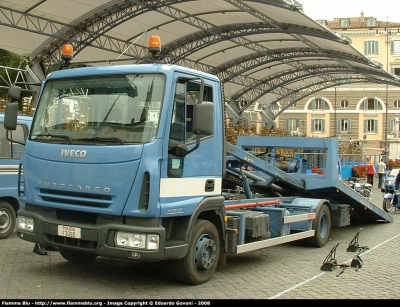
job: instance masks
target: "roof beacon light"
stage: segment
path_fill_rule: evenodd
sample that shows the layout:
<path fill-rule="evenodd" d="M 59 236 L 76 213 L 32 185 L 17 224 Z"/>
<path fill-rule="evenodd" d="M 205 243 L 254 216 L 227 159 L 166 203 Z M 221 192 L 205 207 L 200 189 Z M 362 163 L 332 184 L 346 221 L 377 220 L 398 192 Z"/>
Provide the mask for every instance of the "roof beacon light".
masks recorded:
<path fill-rule="evenodd" d="M 67 63 L 68 63 L 72 60 L 73 56 L 73 46 L 71 44 L 67 43 L 63 45 L 61 54 L 61 58 Z"/>
<path fill-rule="evenodd" d="M 161 52 L 161 40 L 159 36 L 156 36 L 154 35 L 150 37 L 148 48 L 148 51 L 154 56 L 159 53 Z"/>

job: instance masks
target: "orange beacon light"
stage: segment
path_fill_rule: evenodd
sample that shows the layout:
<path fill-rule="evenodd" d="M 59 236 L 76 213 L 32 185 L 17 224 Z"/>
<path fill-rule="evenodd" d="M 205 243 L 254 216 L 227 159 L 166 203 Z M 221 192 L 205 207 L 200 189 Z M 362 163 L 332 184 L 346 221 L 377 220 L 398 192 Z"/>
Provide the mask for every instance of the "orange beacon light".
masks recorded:
<path fill-rule="evenodd" d="M 71 44 L 67 43 L 63 45 L 61 54 L 61 58 L 67 63 L 71 61 L 73 57 L 73 46 Z"/>
<path fill-rule="evenodd" d="M 153 56 L 161 52 L 161 40 L 159 36 L 154 35 L 150 37 L 149 41 L 148 50 Z"/>

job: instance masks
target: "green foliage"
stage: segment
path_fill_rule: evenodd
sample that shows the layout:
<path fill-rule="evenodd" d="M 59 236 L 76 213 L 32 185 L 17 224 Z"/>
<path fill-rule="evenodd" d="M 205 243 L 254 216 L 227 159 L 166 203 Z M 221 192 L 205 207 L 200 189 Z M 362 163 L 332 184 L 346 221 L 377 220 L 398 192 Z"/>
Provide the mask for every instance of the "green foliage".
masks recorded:
<path fill-rule="evenodd" d="M 29 62 L 29 57 L 23 57 L 13 53 L 7 51 L 0 48 L 0 65 L 5 67 L 14 68 L 25 69 Z M 0 69 L 0 98 L 4 98 L 7 97 L 8 88 L 9 86 L 9 82 L 13 83 L 17 80 L 17 76 L 18 72 L 13 70 Z M 22 97 L 29 97 L 33 94 L 25 92 L 21 92 L 21 98 L 19 102 L 19 107 L 21 110 L 22 104 Z M 19 76 L 19 82 L 21 79 Z"/>
<path fill-rule="evenodd" d="M 24 58 L 18 55 L 9 52 L 5 50 L 0 49 L 0 65 L 2 66 L 16 68 L 20 68 L 24 69 L 27 64 L 27 60 Z M 0 86 L 8 86 L 5 80 L 8 80 L 9 78 L 7 75 L 5 70 L 0 70 Z M 10 78 L 11 80 L 15 80 L 17 73 L 16 71 L 9 71 Z M 7 94 L 7 89 L 0 88 L 0 97 L 5 97 Z"/>

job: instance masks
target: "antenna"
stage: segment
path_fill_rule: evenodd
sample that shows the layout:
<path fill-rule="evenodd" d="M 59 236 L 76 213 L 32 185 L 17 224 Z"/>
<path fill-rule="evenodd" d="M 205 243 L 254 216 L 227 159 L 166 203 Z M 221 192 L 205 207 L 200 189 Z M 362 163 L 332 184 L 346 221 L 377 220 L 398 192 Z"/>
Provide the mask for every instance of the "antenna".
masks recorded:
<path fill-rule="evenodd" d="M 131 49 L 131 46 L 137 42 L 147 31 L 146 29 L 137 39 L 128 46 L 129 47 L 125 49 L 117 59 L 119 59 L 130 47 Z"/>

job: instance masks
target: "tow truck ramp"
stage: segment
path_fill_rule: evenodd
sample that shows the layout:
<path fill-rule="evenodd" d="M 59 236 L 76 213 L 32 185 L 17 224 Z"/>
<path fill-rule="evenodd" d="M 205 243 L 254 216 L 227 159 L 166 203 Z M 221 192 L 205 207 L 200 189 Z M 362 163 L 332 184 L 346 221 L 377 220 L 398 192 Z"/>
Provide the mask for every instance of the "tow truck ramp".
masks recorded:
<path fill-rule="evenodd" d="M 226 177 L 233 182 L 240 183 L 247 198 L 253 198 L 252 192 L 266 193 L 271 192 L 270 196 L 294 196 L 307 198 L 311 197 L 329 200 L 331 206 L 344 205 L 350 205 L 350 216 L 362 221 L 378 221 L 393 222 L 393 217 L 365 197 L 358 193 L 343 182 L 338 144 L 338 140 L 334 138 L 273 137 L 265 137 L 255 136 L 245 137 L 241 136 L 237 138 L 236 146 L 227 142 L 226 151 L 227 158 Z M 278 148 L 299 148 L 304 151 L 317 152 L 325 156 L 326 163 L 324 174 L 306 173 L 307 161 L 301 158 L 291 157 L 287 158 L 275 155 Z M 251 153 L 253 148 L 265 148 L 265 154 L 255 155 Z M 282 162 L 286 162 L 285 170 L 281 169 Z M 296 170 L 290 173 L 290 169 Z"/>
<path fill-rule="evenodd" d="M 378 206 L 373 203 L 367 198 L 361 195 L 357 192 L 342 182 L 338 182 L 335 187 L 318 188 L 320 189 L 309 190 L 309 192 L 318 197 L 326 198 L 326 195 L 329 195 L 330 202 L 333 203 L 348 204 L 351 208 L 351 215 L 359 220 L 364 221 L 378 221 L 380 220 L 389 222 L 393 222 L 393 217 L 387 213 L 382 209 Z"/>

